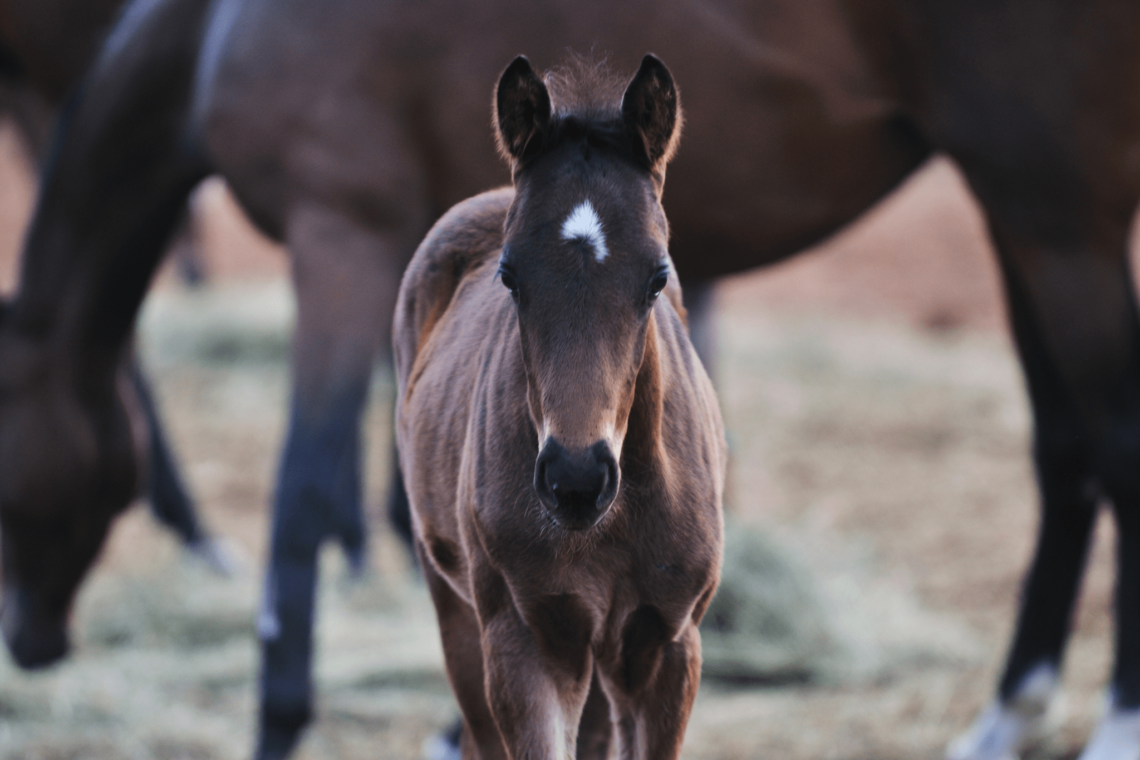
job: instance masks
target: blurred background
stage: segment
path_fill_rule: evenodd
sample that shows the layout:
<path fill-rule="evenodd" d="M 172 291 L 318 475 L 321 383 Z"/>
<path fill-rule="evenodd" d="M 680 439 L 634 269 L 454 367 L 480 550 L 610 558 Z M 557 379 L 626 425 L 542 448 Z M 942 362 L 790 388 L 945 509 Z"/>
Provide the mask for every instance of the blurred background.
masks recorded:
<path fill-rule="evenodd" d="M 720 364 L 715 370 L 732 446 L 725 581 L 705 632 L 706 676 L 685 743 L 686 758 L 806 758 L 846 760 L 936 757 L 991 696 L 1010 635 L 1020 578 L 1030 556 L 1036 521 L 1036 494 L 1028 452 L 1029 416 L 1020 376 L 1007 335 L 995 268 L 977 209 L 952 164 L 937 158 L 856 225 L 807 255 L 725 284 L 720 291 Z M 27 675 L 0 656 L 0 760 L 247 758 L 254 743 L 257 648 L 253 627 L 268 533 L 268 507 L 287 410 L 289 337 L 294 310 L 285 255 L 251 229 L 219 180 L 209 180 L 195 194 L 195 234 L 206 278 L 198 287 L 187 286 L 167 263 L 144 307 L 138 340 L 190 488 L 210 526 L 228 539 L 241 564 L 232 578 L 222 578 L 194 560 L 138 505 L 119 519 L 99 564 L 82 589 L 75 618 L 75 653 L 48 672 Z M 348 582 L 339 551 L 325 554 L 317 639 L 317 718 L 296 754 L 297 760 L 418 757 L 423 740 L 448 725 L 457 713 L 444 676 L 433 612 L 425 589 L 380 512 L 389 476 L 386 452 L 394 387 L 388 367 L 377 371 L 367 421 L 367 494 L 372 530 L 371 572 L 360 582 Z M 1111 520 L 1102 519 L 1067 661 L 1056 732 L 1030 758 L 1073 758 L 1094 723 L 1111 656 Z M 17 252 L 35 193 L 32 171 L 12 127 L 0 127 L 0 291 L 11 293 L 18 276 Z"/>

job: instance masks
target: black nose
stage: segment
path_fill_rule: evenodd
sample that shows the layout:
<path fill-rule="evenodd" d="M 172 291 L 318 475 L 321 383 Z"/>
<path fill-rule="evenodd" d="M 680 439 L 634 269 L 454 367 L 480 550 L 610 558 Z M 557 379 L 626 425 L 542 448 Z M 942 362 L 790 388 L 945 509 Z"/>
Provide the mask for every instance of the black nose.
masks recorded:
<path fill-rule="evenodd" d="M 604 440 L 577 452 L 567 449 L 551 437 L 541 451 L 536 463 L 534 483 L 540 499 L 558 523 L 571 530 L 582 530 L 593 526 L 602 518 L 615 498 L 619 482 L 619 469 L 609 446 Z"/>

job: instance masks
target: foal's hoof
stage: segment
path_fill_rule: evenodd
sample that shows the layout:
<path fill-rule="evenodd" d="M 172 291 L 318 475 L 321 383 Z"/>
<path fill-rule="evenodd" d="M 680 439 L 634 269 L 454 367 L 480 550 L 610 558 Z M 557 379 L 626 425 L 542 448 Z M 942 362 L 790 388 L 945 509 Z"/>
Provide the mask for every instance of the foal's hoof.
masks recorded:
<path fill-rule="evenodd" d="M 1125 710 L 1112 707 L 1102 720 L 1084 751 L 1078 760 L 1140 760 L 1140 708 Z"/>
<path fill-rule="evenodd" d="M 462 760 L 460 741 L 463 727 L 462 719 L 458 719 L 447 731 L 428 738 L 423 743 L 423 760 Z"/>

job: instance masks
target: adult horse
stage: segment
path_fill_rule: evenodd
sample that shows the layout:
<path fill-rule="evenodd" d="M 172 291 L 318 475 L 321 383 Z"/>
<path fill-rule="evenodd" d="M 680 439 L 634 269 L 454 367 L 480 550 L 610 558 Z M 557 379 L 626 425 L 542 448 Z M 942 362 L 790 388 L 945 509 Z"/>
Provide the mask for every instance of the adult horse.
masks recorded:
<path fill-rule="evenodd" d="M 18 128 L 27 150 L 37 163 L 43 163 L 58 108 L 94 59 L 103 36 L 112 26 L 123 0 L 53 0 L 35 3 L 22 3 L 0 0 L 0 111 L 11 118 Z M 137 397 L 137 406 L 146 421 L 148 458 L 146 489 L 153 515 L 174 532 L 192 550 L 221 572 L 232 570 L 232 562 L 224 548 L 214 542 L 195 509 L 180 476 L 162 428 L 149 384 L 133 356 L 124 370 L 131 377 L 128 390 Z M 29 663 L 38 661 L 42 656 L 25 652 L 20 659 Z M 183 255 L 178 262 L 189 261 Z"/>
<path fill-rule="evenodd" d="M 25 287 L 0 326 L 0 508 L 5 536 L 73 525 L 75 493 L 90 492 L 130 462 L 107 458 L 123 411 L 106 387 L 163 244 L 190 189 L 210 170 L 223 174 L 253 221 L 290 248 L 299 304 L 292 420 L 277 493 L 265 612 L 260 755 L 285 754 L 310 714 L 311 615 L 317 545 L 329 534 L 360 550 L 358 419 L 374 354 L 386 341 L 398 273 L 436 213 L 504 178 L 489 137 L 469 128 L 488 114 L 484 90 L 503 61 L 525 49 L 544 67 L 568 47 L 610 52 L 616 66 L 632 68 L 645 49 L 665 56 L 688 89 L 686 146 L 674 162 L 667 204 L 677 269 L 686 283 L 740 271 L 790 255 L 851 221 L 939 149 L 956 158 L 984 209 L 996 245 L 1036 423 L 1034 451 L 1042 497 L 1042 529 L 996 705 L 963 753 L 996 758 L 1021 740 L 1026 706 L 1055 682 L 1099 496 L 1112 500 L 1120 535 L 1113 706 L 1100 731 L 1140 748 L 1140 728 L 1127 728 L 1140 707 L 1140 322 L 1128 276 L 1125 236 L 1140 189 L 1140 8 L 1128 0 L 770 0 L 764 3 L 462 2 L 443 0 L 394 5 L 352 0 L 137 0 L 110 39 L 57 145 L 28 245 Z M 40 391 L 46 355 L 68 355 L 85 378 L 104 378 L 102 393 L 79 400 L 78 372 L 56 374 L 54 389 L 83 413 L 81 426 L 53 423 L 54 406 L 21 403 Z M 42 582 L 37 557 L 20 558 L 9 599 L 51 596 L 65 609 L 90 557 L 77 551 L 66 572 Z M 82 441 L 82 476 L 34 502 L 14 456 L 34 457 L 48 472 L 76 453 Z M 109 495 L 94 527 L 103 532 L 126 491 Z M 52 445 L 12 452 L 33 435 L 51 435 Z"/>
<path fill-rule="evenodd" d="M 666 169 L 680 133 L 680 100 L 662 61 L 648 55 L 627 87 L 587 66 L 551 79 L 550 90 L 521 56 L 500 78 L 496 99 L 497 136 L 512 166 L 513 188 L 487 192 L 454 206 L 430 231 L 403 277 L 395 319 L 394 343 L 399 389 L 397 434 L 415 520 L 418 553 L 437 611 L 450 681 L 463 710 L 466 755 L 479 758 L 568 757 L 608 758 L 615 738 L 620 757 L 677 758 L 700 679 L 700 622 L 719 581 L 726 446 L 715 393 L 691 344 L 668 252 L 668 228 L 660 202 Z"/>

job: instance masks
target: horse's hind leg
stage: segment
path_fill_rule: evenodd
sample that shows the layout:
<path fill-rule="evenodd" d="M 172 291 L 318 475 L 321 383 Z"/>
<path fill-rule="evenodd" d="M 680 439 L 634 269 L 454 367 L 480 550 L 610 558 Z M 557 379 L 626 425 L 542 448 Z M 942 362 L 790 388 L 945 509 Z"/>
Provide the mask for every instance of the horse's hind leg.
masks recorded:
<path fill-rule="evenodd" d="M 137 356 L 133 356 L 129 366 L 135 391 L 146 422 L 149 441 L 149 474 L 146 493 L 152 513 L 159 522 L 177 535 L 189 550 L 206 562 L 213 571 L 228 576 L 235 571 L 235 558 L 210 533 L 203 524 L 179 474 L 173 454 L 167 441 L 149 383 L 141 367 Z"/>
<path fill-rule="evenodd" d="M 364 566 L 366 537 L 361 505 L 360 420 L 378 347 L 388 338 L 404 250 L 411 250 L 412 241 L 387 237 L 362 228 L 341 214 L 318 204 L 301 205 L 290 217 L 287 232 L 298 302 L 298 318 L 293 350 L 294 391 L 289 431 L 280 466 L 271 537 L 271 552 L 264 606 L 258 625 L 263 644 L 259 759 L 282 757 L 289 752 L 310 717 L 312 634 L 318 548 L 326 537 L 341 541 L 355 570 Z"/>
<path fill-rule="evenodd" d="M 1140 706 L 1136 653 L 1140 645 L 1139 596 L 1127 578 L 1135 555 L 1125 547 L 1136 540 L 1135 513 L 1140 501 L 1140 330 L 1125 252 L 1128 219 L 1080 213 L 1069 203 L 1029 211 L 986 196 L 984 174 L 979 183 L 1004 273 L 1014 331 L 1026 376 L 1036 422 L 1035 455 L 1042 501 L 1042 519 L 1035 558 L 1024 588 L 1017 630 L 999 690 L 999 700 L 949 752 L 953 758 L 1000 758 L 1015 750 L 1045 706 L 1057 679 L 1101 488 L 1114 501 L 1120 521 L 1122 558 L 1118 624 L 1115 719 Z M 1131 735 L 1132 754 L 1103 757 L 1133 757 L 1140 752 L 1140 730 Z"/>

